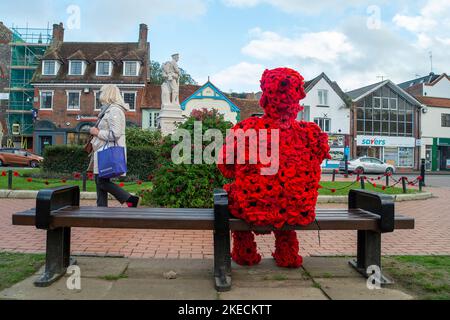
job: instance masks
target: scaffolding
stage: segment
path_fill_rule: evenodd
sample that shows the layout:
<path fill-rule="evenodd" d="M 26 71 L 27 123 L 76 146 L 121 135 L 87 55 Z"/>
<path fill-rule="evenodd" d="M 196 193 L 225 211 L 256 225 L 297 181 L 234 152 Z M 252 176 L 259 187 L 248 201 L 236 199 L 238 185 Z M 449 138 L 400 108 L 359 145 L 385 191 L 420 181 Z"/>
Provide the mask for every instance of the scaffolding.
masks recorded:
<path fill-rule="evenodd" d="M 43 55 L 51 43 L 52 38 L 49 26 L 45 29 L 31 28 L 21 28 L 13 26 L 11 29 L 12 33 L 12 40 L 10 44 L 11 50 L 10 82 L 9 91 L 9 104 L 6 117 L 8 130 L 7 143 L 8 147 L 20 147 L 24 149 L 29 149 L 32 139 L 34 128 L 33 106 L 34 98 L 34 88 L 30 83 Z"/>

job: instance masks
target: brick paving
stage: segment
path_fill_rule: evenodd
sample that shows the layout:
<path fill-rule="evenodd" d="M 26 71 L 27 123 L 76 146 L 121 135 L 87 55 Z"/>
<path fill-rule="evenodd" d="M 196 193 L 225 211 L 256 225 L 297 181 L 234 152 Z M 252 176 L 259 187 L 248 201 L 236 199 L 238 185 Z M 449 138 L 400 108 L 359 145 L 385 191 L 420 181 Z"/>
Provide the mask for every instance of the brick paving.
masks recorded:
<path fill-rule="evenodd" d="M 120 256 L 139 258 L 209 259 L 213 257 L 213 245 L 212 232 L 194 231 L 148 230 L 92 229 L 81 229 L 73 228 L 72 248 L 73 254 Z M 416 218 L 416 230 L 401 230 L 383 236 L 383 255 L 450 255 L 450 188 L 427 188 L 427 191 L 432 191 L 437 198 L 421 201 L 404 202 L 396 204 L 398 213 Z M 45 232 L 29 227 L 11 226 L 11 215 L 15 212 L 26 210 L 34 206 L 34 200 L 18 200 L 0 199 L 0 251 L 8 251 L 33 253 L 45 251 Z M 299 233 L 302 255 L 323 256 L 352 255 L 356 254 L 356 232 L 340 231 L 321 231 L 321 243 L 319 247 L 318 232 L 305 231 Z M 274 245 L 274 239 L 272 235 L 258 237 L 257 242 L 263 257 L 270 258 Z M 330 204 L 319 206 L 322 208 L 345 207 L 345 205 Z M 93 202 L 85 201 L 81 205 L 93 205 Z"/>

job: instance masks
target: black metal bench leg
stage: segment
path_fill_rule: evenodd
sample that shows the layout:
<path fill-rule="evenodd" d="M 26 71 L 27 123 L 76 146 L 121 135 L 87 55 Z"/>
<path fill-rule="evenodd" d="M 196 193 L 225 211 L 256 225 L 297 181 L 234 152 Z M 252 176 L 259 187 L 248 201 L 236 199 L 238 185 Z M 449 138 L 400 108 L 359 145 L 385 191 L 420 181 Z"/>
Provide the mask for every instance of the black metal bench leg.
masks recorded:
<path fill-rule="evenodd" d="M 65 275 L 67 269 L 71 264 L 75 264 L 77 261 L 71 261 L 70 256 L 71 228 L 59 228 L 52 230 L 47 230 L 46 255 L 46 261 L 44 274 L 33 283 L 37 287 L 47 287 Z"/>
<path fill-rule="evenodd" d="M 368 274 L 369 267 L 375 266 L 379 268 L 380 272 L 382 271 L 381 265 L 381 233 L 372 231 L 358 231 L 357 246 L 357 260 L 350 261 L 350 265 L 354 267 L 360 274 L 367 278 L 373 274 Z M 390 284 L 393 282 L 390 280 L 381 273 L 381 284 Z"/>
<path fill-rule="evenodd" d="M 218 292 L 225 292 L 231 290 L 231 266 L 230 243 L 230 232 L 224 233 L 215 232 L 214 237 L 214 265 L 215 287 Z"/>
<path fill-rule="evenodd" d="M 231 290 L 231 259 L 230 232 L 230 228 L 228 206 L 228 194 L 223 190 L 215 190 L 214 195 L 214 210 L 215 214 L 214 229 L 214 269 L 215 287 L 218 292 L 225 292 Z"/>

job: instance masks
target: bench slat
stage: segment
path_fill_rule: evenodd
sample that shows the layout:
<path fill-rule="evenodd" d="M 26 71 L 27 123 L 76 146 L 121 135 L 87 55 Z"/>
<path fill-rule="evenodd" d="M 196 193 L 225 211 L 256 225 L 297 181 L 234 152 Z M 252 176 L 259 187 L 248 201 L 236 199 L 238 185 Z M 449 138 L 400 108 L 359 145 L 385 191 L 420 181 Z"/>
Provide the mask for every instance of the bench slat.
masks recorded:
<path fill-rule="evenodd" d="M 120 208 L 72 207 L 67 207 L 54 212 L 52 228 L 63 227 L 112 228 L 143 229 L 165 229 L 188 230 L 214 230 L 214 213 L 212 209 L 177 209 L 155 208 L 142 208 L 138 209 Z M 358 209 L 351 210 L 339 209 L 318 209 L 317 214 L 317 222 L 305 227 L 297 226 L 287 226 L 285 230 L 328 230 L 377 230 L 379 217 L 368 212 Z M 13 225 L 35 226 L 35 209 L 13 215 Z M 230 219 L 230 230 L 241 231 L 253 230 L 258 231 L 268 231 L 272 228 L 251 227 L 243 221 L 236 219 Z M 414 220 L 397 214 L 395 224 L 395 229 L 414 229 Z"/>

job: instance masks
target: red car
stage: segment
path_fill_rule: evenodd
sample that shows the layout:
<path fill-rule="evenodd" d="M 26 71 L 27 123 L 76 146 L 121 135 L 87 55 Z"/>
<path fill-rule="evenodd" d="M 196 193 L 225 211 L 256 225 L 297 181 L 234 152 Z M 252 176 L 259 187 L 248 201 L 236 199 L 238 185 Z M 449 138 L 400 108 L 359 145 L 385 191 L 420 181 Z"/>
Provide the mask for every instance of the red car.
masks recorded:
<path fill-rule="evenodd" d="M 9 148 L 0 149 L 0 166 L 23 166 L 35 168 L 39 167 L 43 161 L 43 157 L 33 154 L 25 150 L 19 149 Z"/>

